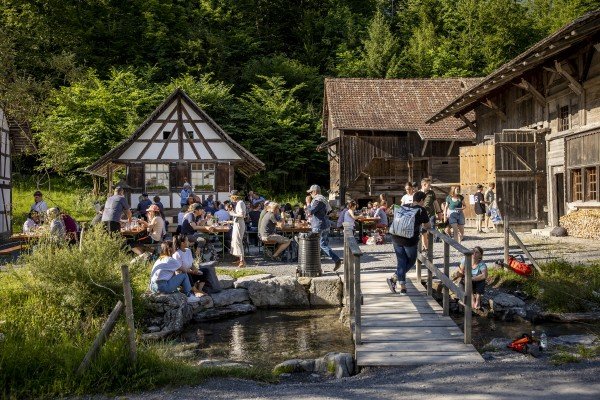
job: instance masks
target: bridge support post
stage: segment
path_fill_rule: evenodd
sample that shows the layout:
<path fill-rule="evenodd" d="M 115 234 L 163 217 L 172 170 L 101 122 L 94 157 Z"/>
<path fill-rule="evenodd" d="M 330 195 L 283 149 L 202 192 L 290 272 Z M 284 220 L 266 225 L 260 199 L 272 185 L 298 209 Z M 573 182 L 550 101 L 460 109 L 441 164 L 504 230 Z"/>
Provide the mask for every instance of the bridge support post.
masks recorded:
<path fill-rule="evenodd" d="M 444 275 L 450 276 L 449 267 L 449 262 L 450 254 L 449 247 L 450 247 L 448 243 L 444 242 L 444 252 L 443 259 L 444 271 Z M 443 316 L 449 316 L 449 289 L 445 284 L 443 287 Z"/>

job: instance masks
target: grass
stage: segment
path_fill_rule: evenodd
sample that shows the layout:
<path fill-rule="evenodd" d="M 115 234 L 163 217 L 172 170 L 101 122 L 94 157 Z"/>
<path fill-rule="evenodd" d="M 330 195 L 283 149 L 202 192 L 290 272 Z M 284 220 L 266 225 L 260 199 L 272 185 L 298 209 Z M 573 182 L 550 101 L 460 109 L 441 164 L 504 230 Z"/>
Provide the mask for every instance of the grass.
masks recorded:
<path fill-rule="evenodd" d="M 89 221 L 95 216 L 94 202 L 104 199 L 92 197 L 91 188 L 84 186 L 81 180 L 58 177 L 51 177 L 43 186 L 37 187 L 34 177 L 21 177 L 15 176 L 13 181 L 12 200 L 13 232 L 22 232 L 22 226 L 33 203 L 33 193 L 37 190 L 43 191 L 44 199 L 49 207 L 57 207 L 66 212 L 78 221 Z"/>
<path fill-rule="evenodd" d="M 261 274 L 266 274 L 267 272 L 263 270 L 255 269 L 241 269 L 217 268 L 216 273 L 220 275 L 228 275 L 235 279 L 238 279 L 242 277 Z"/>
<path fill-rule="evenodd" d="M 0 398 L 51 398 L 98 393 L 120 393 L 151 389 L 167 385 L 195 385 L 209 377 L 232 376 L 271 382 L 274 378 L 271 372 L 252 368 L 231 368 L 199 367 L 190 360 L 175 357 L 178 349 L 167 343 L 155 344 L 140 343 L 138 350 L 138 363 L 134 366 L 128 365 L 125 322 L 122 317 L 98 357 L 82 376 L 75 375 L 75 371 L 116 302 L 122 298 L 122 289 L 120 265 L 129 262 L 130 256 L 126 254 L 118 237 L 110 237 L 100 228 L 88 232 L 82 248 L 56 245 L 44 239 L 35 245 L 37 250 L 20 258 L 18 268 L 12 268 L 0 275 L 0 321 L 5 321 L 0 328 L 5 337 L 0 343 Z M 134 313 L 139 325 L 144 316 L 145 306 L 140 295 L 146 290 L 150 265 L 143 263 L 130 266 L 134 296 Z"/>
<path fill-rule="evenodd" d="M 588 311 L 600 306 L 600 299 L 595 293 L 600 292 L 600 259 L 587 264 L 571 263 L 565 260 L 558 260 L 540 265 L 542 273 L 526 278 L 507 270 L 491 269 L 488 274 L 494 285 L 512 290 L 520 289 L 541 303 L 547 310 L 557 312 L 579 312 Z"/>
<path fill-rule="evenodd" d="M 552 356 L 550 360 L 553 365 L 560 365 L 570 363 L 577 363 L 583 360 L 587 360 L 595 358 L 600 356 L 600 346 L 588 347 L 581 345 L 576 347 L 576 352 L 570 351 L 564 348 L 560 348 L 558 352 Z"/>

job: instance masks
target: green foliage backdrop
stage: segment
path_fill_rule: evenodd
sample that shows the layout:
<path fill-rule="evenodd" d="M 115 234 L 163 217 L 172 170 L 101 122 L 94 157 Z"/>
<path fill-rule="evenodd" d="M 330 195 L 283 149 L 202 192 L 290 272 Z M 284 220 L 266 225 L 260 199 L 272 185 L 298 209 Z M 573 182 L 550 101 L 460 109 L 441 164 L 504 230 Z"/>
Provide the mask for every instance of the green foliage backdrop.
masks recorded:
<path fill-rule="evenodd" d="M 60 0 L 4 0 L 0 5 L 0 106 L 11 116 L 34 123 L 39 167 L 69 174 L 80 170 L 127 137 L 172 88 L 181 86 L 208 111 L 212 118 L 267 163 L 269 169 L 249 183 L 267 189 L 275 187 L 293 191 L 304 187 L 310 181 L 327 185 L 326 156 L 313 154 L 318 141 L 324 76 L 399 78 L 446 76 L 479 76 L 487 74 L 559 27 L 599 5 L 594 0 L 271 0 L 152 0 L 67 2 Z"/>

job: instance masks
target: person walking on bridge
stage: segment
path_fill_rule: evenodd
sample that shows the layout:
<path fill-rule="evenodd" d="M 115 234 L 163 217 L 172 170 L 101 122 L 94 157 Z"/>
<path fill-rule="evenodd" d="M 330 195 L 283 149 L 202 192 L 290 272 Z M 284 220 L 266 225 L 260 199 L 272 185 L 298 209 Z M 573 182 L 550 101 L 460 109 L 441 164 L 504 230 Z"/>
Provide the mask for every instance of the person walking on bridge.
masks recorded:
<path fill-rule="evenodd" d="M 310 194 L 306 199 L 307 210 L 311 217 L 311 230 L 315 233 L 320 233 L 320 247 L 326 254 L 332 258 L 335 264 L 334 271 L 338 270 L 342 264 L 341 258 L 333 251 L 329 245 L 329 238 L 330 222 L 328 214 L 331 210 L 328 200 L 322 195 L 320 186 L 316 185 L 312 185 L 306 192 Z"/>
<path fill-rule="evenodd" d="M 430 229 L 431 225 L 427 210 L 423 207 L 426 196 L 424 192 L 420 191 L 414 194 L 412 204 L 401 206 L 400 210 L 394 212 L 394 220 L 390 231 L 392 234 L 392 241 L 397 260 L 397 269 L 395 274 L 386 280 L 391 292 L 396 294 L 396 284 L 399 283 L 401 294 L 406 294 L 406 274 L 415 264 L 418 250 L 417 247 L 421 228 Z"/>

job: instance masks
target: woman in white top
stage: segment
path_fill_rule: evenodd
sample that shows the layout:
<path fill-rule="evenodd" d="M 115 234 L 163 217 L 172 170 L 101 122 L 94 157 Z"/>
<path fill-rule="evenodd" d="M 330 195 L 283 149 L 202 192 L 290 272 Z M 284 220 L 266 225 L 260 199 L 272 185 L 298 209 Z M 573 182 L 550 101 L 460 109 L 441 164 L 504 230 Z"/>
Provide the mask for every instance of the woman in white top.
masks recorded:
<path fill-rule="evenodd" d="M 161 252 L 157 261 L 155 262 L 151 272 L 150 287 L 151 291 L 155 293 L 163 293 L 167 294 L 176 292 L 179 287 L 182 287 L 183 292 L 187 297 L 188 302 L 192 303 L 200 300 L 193 292 L 190 281 L 186 273 L 176 273 L 182 269 L 182 262 L 172 257 L 173 253 L 172 243 L 168 241 L 161 243 Z"/>
<path fill-rule="evenodd" d="M 413 203 L 414 188 L 411 182 L 407 182 L 405 186 L 406 193 L 401 199 L 401 205 L 409 205 Z"/>
<path fill-rule="evenodd" d="M 152 204 L 147 210 L 147 216 L 149 223 L 143 220 L 139 220 L 139 223 L 143 226 L 145 226 L 153 243 L 157 242 L 161 242 L 163 238 L 166 233 L 165 227 L 165 223 L 160 213 L 160 208 L 156 204 Z"/>
<path fill-rule="evenodd" d="M 189 241 L 186 235 L 180 234 L 175 236 L 173 242 L 175 251 L 173 255 L 173 258 L 181 262 L 181 271 L 187 273 L 187 274 L 192 286 L 192 290 L 195 294 L 200 296 L 205 294 L 202 290 L 207 282 L 210 271 L 206 268 L 198 268 L 194 266 L 194 260 L 192 252 L 189 246 Z"/>
<path fill-rule="evenodd" d="M 246 206 L 237 190 L 233 190 L 230 195 L 231 202 L 237 202 L 234 210 L 229 212 L 233 219 L 233 225 L 231 243 L 231 254 L 239 257 L 238 269 L 245 267 L 243 242 L 246 226 L 245 222 L 246 214 Z"/>
<path fill-rule="evenodd" d="M 23 233 L 28 234 L 30 234 L 34 232 L 39 226 L 39 214 L 33 211 L 28 214 L 28 217 L 23 226 Z"/>

